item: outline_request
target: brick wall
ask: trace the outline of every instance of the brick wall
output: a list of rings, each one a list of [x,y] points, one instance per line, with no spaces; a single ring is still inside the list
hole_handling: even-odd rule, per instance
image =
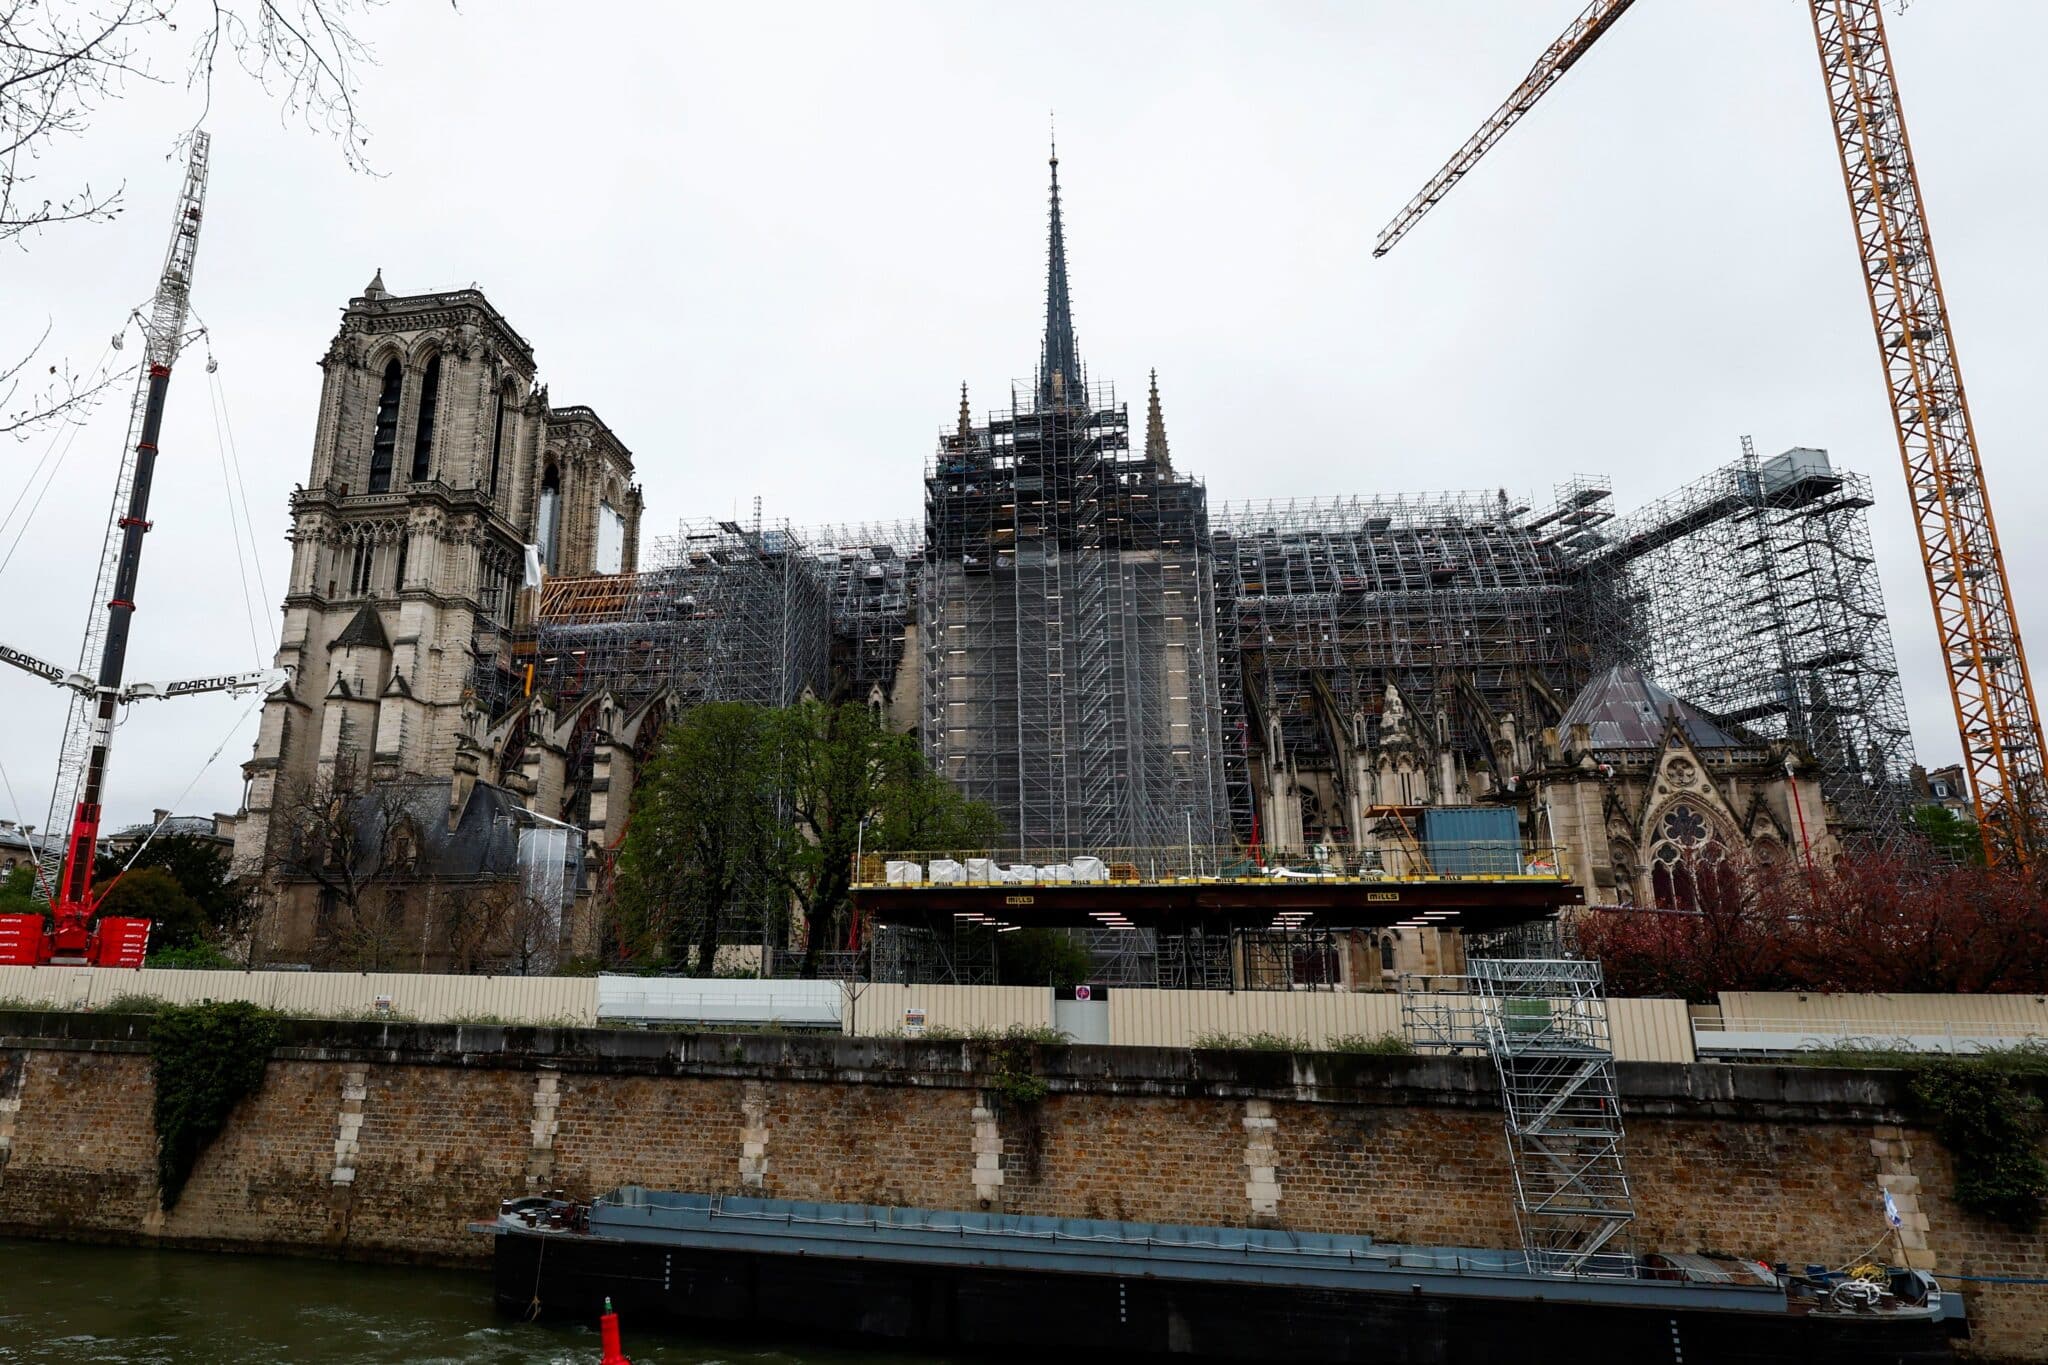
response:
[[[146,1024],[114,1016],[0,1013],[0,1227],[31,1234],[446,1261],[480,1261],[489,1244],[464,1229],[505,1195],[557,1187],[582,1196],[628,1182],[673,1189],[1156,1221],[1277,1226],[1431,1243],[1514,1245],[1508,1169],[1490,1070],[1481,1062],[1426,1058],[1231,1056],[1160,1049],[1052,1049],[1032,1061],[1050,1093],[1023,1105],[990,1088],[996,1070],[1015,1066],[962,1043],[293,1022],[263,1084],[199,1163],[176,1211],[156,1212]],[[1843,1263],[1878,1239],[1880,1180],[1907,1214],[1907,1250],[1946,1275],[2048,1278],[2048,1246],[1955,1209],[1949,1157],[1929,1135],[1904,1127],[1899,1078],[1886,1073],[1638,1064],[1621,1067],[1639,1247]],[[1969,1282],[1975,1355],[2048,1362],[2048,1289]]]

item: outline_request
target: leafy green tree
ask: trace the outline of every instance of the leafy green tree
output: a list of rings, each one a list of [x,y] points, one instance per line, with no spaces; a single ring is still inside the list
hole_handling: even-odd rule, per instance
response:
[[[119,877],[99,899],[95,912],[99,916],[146,918],[157,924],[151,938],[157,948],[186,948],[205,941],[209,926],[203,907],[183,890],[173,875],[161,867],[138,867]]]
[[[997,944],[1001,984],[1011,985],[1071,987],[1087,980],[1093,964],[1086,947],[1065,931],[1043,928],[1025,928],[999,936]]]
[[[43,905],[34,899],[35,869],[27,864],[21,864],[0,877],[0,914],[38,914],[43,912]]]
[[[852,867],[859,851],[983,846],[995,838],[1000,826],[988,806],[968,800],[930,768],[913,736],[888,731],[872,708],[856,703],[829,704],[808,700],[776,713],[780,773],[789,819],[778,848],[779,878],[801,911],[806,925],[803,975],[816,976],[820,955],[842,934],[850,908]]]
[[[630,955],[667,958],[700,976],[713,974],[719,938],[732,926],[734,911],[770,915],[793,906],[805,919],[804,973],[815,976],[821,954],[843,933],[849,911],[853,864],[857,851],[986,845],[1000,829],[989,807],[967,801],[929,767],[914,738],[890,732],[867,706],[809,701],[778,710],[737,703],[708,703],[689,710],[666,731],[657,754],[637,783],[632,821],[621,850],[616,887],[622,945]]]
[[[784,833],[778,828],[772,714],[757,706],[743,703],[708,703],[691,709],[665,731],[657,755],[637,784],[632,821],[622,847],[618,871],[618,904],[627,950],[638,955],[665,956],[701,977],[713,973],[720,935],[735,907],[758,902],[782,858],[778,851]]]
[[[229,852],[212,840],[189,834],[167,833],[150,840],[134,858],[133,871],[157,867],[170,875],[187,896],[199,905],[213,938],[230,941],[238,939],[247,929],[255,907],[247,885],[232,874]],[[95,867],[95,883],[104,887],[120,874],[126,859],[102,854]]]
[[[174,968],[192,970],[238,970],[242,966],[210,942],[199,942],[185,946],[161,948],[148,953],[144,965],[153,968]]]
[[[1929,843],[1959,863],[1982,866],[1984,861],[1984,852],[1978,826],[1945,806],[1930,804],[1915,808],[1911,817],[1917,830]]]

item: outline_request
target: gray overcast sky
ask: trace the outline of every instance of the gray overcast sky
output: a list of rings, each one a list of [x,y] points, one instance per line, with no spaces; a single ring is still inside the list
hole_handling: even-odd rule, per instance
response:
[[[766,515],[798,522],[918,516],[920,468],[966,379],[980,411],[1035,362],[1042,305],[1046,111],[1057,109],[1077,326],[1089,370],[1135,403],[1157,366],[1176,460],[1223,498],[1503,487],[1539,500],[1573,473],[1609,474],[1626,509],[1736,457],[1745,431],[1766,451],[1815,444],[1875,478],[1877,547],[1922,762],[1951,762],[1957,750],[1804,6],[1795,0],[1645,0],[1396,252],[1372,262],[1372,238],[1582,6],[1579,0],[1419,0],[1316,4],[575,5],[395,4],[363,22],[380,55],[363,94],[377,179],[349,173],[336,146],[289,123],[247,82],[224,82],[210,119],[216,162],[195,286],[241,451],[268,594],[257,623],[268,655],[286,563],[286,496],[307,471],[322,355],[342,307],[380,265],[394,292],[480,285],[535,346],[555,402],[595,406],[634,451],[648,500],[645,535],[764,496]],[[2043,198],[2025,142],[2048,17],[2038,0],[1917,4],[1889,26],[2024,630],[2040,651],[2048,623],[2035,392],[2048,284],[2037,264]],[[114,226],[62,230],[0,259],[0,348],[11,354],[52,319],[54,345],[85,366],[154,283],[178,169],[164,157],[197,103],[176,87],[136,89],[42,167],[48,183],[126,180],[129,210]],[[129,674],[155,680],[254,665],[200,355],[174,378]],[[0,586],[0,640],[66,662],[76,650],[126,414],[116,401],[82,434]],[[118,742],[108,820],[236,808],[254,727],[245,702],[213,697],[136,707]],[[9,672],[0,753],[26,819],[41,824],[63,710],[56,690]],[[44,446],[0,446],[2,507]]]

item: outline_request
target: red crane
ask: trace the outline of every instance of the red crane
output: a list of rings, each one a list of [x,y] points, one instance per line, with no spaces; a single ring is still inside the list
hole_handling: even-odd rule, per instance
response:
[[[241,692],[283,681],[279,670],[124,686],[125,666],[158,449],[171,370],[185,342],[191,284],[207,183],[209,138],[196,132],[174,216],[171,240],[149,315],[143,322],[145,357],[131,409],[129,432],[78,669],[74,673],[2,644],[0,660],[74,691],[51,811],[69,813],[69,837],[42,860],[43,891],[50,903],[50,924],[35,915],[0,916],[0,965],[67,963],[139,967],[146,951],[150,920],[94,916],[97,904],[93,878],[108,758],[118,709],[134,700],[222,691]]]
[[[2044,785],[2041,725],[1963,384],[1878,0],[1807,0],[1891,408],[1977,818],[1988,860],[2026,865],[2040,844],[2048,790]],[[1594,0],[1546,51],[1506,101],[1382,231],[1373,254],[1384,256],[1635,2],[1631,0]]]

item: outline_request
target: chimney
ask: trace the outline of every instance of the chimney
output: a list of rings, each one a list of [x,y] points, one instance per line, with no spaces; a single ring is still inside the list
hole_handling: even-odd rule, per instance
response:
[[[170,817],[171,812],[162,808],[157,808],[153,810],[153,825],[160,826]]]

